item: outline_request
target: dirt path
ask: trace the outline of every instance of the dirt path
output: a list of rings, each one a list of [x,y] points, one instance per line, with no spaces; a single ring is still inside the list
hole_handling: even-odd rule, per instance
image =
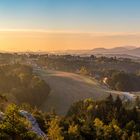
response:
[[[48,71],[42,70],[38,70],[37,72],[50,86],[52,90],[48,98],[44,104],[43,104],[41,109],[45,111],[49,111],[53,109],[57,110],[56,111],[56,113],[64,115],[72,104],[73,103],[79,100],[87,98],[92,98],[95,100],[102,99],[106,97],[111,93],[116,94],[118,94],[118,92],[109,90],[102,87],[99,84],[96,80],[91,79],[87,77],[76,74],[65,72],[56,71],[52,71],[46,70]]]

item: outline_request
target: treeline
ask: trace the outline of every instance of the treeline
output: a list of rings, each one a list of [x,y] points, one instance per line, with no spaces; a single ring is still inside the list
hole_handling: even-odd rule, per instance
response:
[[[102,83],[103,83],[104,78],[108,78],[107,79],[106,83],[108,87],[114,90],[125,91],[140,91],[140,76],[139,72],[140,68],[140,64],[135,62],[130,59],[125,58],[121,58],[111,57],[112,58],[104,57],[97,57],[92,55],[89,57],[85,57],[66,55],[45,55],[38,57],[38,59],[36,61],[37,64],[41,66],[45,67],[49,69],[64,71],[77,73],[90,76],[91,77],[95,78]]]
[[[86,57],[67,55],[39,55],[41,56],[36,56],[36,62],[41,66],[45,66],[50,69],[66,71],[75,72],[81,69],[81,67],[85,67],[90,72],[88,73],[94,76],[95,75],[100,75],[105,70],[109,70],[113,68],[113,69],[122,71],[134,73],[138,71],[140,68],[140,64],[133,61],[130,59],[125,58],[121,58],[111,57],[112,58],[104,57],[97,57],[93,55],[89,56],[90,57]]]
[[[4,113],[1,112],[0,119],[0,140],[42,140],[29,128],[31,128],[30,124],[27,119],[21,116],[19,112],[20,111],[18,106],[14,105],[9,105],[6,109]]]
[[[139,126],[140,120],[140,112],[135,108],[127,110],[124,106],[121,99],[120,100],[119,96],[114,100],[112,96],[110,94],[110,96],[106,98],[106,100],[96,102],[91,99],[87,99],[82,101],[80,101],[72,105],[66,117],[66,123],[71,124],[73,124],[78,127],[79,135],[79,137],[77,134],[77,139],[86,139],[90,140],[94,139],[105,140],[126,140],[136,138],[134,139],[139,139],[140,137],[140,124]]]
[[[36,140],[40,138],[30,129],[26,119],[19,115],[19,110],[26,110],[31,113],[36,119],[39,125],[39,126],[46,135],[49,140],[95,140],[93,139],[100,140],[140,140],[140,114],[139,110],[135,108],[129,109],[125,108],[122,101],[118,96],[115,100],[111,95],[104,100],[100,101],[94,101],[91,99],[87,99],[74,103],[70,108],[66,116],[62,117],[55,114],[55,112],[48,113],[39,111],[39,110],[31,108],[27,105],[21,106],[10,105],[6,110],[4,120],[1,120],[0,125],[0,138],[5,140],[9,140],[12,138],[15,140],[21,139],[26,140]]]
[[[104,74],[102,78],[106,77],[104,78],[106,78],[105,84],[107,84],[111,89],[121,91],[140,91],[140,75],[136,73],[127,73],[123,71],[111,70],[107,70],[109,71],[104,72]]]
[[[34,74],[32,68],[29,66],[17,64],[12,64],[10,65],[4,65],[0,67],[0,93],[5,95],[12,100],[13,100],[17,103],[24,103],[22,102],[28,103],[34,106],[40,106],[47,97],[50,91],[50,89],[49,85],[46,84],[45,81],[41,80],[39,77]]]

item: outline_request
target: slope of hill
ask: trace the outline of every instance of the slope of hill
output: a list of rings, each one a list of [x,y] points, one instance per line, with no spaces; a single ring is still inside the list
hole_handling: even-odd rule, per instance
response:
[[[101,53],[115,53],[122,52],[130,50],[124,47],[116,47],[114,48],[109,49],[101,48],[96,48],[91,51],[94,53],[98,53],[96,52]]]
[[[97,53],[102,54],[114,54],[115,56],[115,53],[117,57],[118,54],[127,55],[128,55],[140,57],[140,47],[137,48],[132,46],[127,46],[129,47],[126,46],[122,47],[124,46],[120,47],[117,47],[109,49],[101,48],[96,48],[92,50],[89,51],[88,54],[99,54]]]
[[[114,52],[122,52],[130,50],[126,48],[128,47],[116,47],[111,49],[110,49],[107,51]]]
[[[90,50],[94,53],[98,53],[96,52],[101,53],[117,53],[121,52],[119,53],[130,51],[136,48],[131,48],[130,50],[130,47],[122,46],[120,47],[116,47],[108,49],[104,48],[96,48],[92,50]]]
[[[108,50],[104,48],[96,48],[90,51],[95,52],[106,52]]]
[[[136,48],[128,51],[127,53],[135,56],[140,56],[140,47],[138,48]]]
[[[71,104],[77,101],[87,98],[92,98],[95,100],[103,99],[109,95],[111,92],[115,97],[117,94],[122,95],[123,95],[128,98],[131,99],[133,98],[133,95],[130,95],[129,97],[129,93],[126,93],[114,91],[110,90],[105,87],[103,87],[95,80],[88,77],[72,73],[56,71],[52,71],[48,70],[47,71],[43,70],[37,70],[36,72],[45,80],[47,81],[51,88],[51,92],[46,101],[45,104],[43,104],[41,109],[45,111],[49,111],[53,109],[55,109],[58,114],[65,114],[70,106],[71,106]]]

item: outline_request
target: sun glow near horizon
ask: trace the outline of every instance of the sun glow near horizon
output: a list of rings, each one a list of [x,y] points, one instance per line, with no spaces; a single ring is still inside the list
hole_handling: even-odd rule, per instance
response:
[[[0,50],[7,51],[39,51],[37,50],[45,51],[66,50],[70,49],[75,50],[82,49],[91,49],[101,47],[110,48],[118,46],[128,45],[132,45],[139,46],[139,40],[140,34],[138,33],[108,33],[94,32],[96,33],[91,32],[87,32],[67,31],[50,31],[41,29],[37,30],[23,29],[8,29],[10,30],[1,29],[0,32]]]
[[[0,50],[11,51],[39,51],[37,50],[46,51],[62,50],[75,49],[75,50],[82,49],[91,49],[101,47],[109,48],[126,45],[140,46],[139,37],[140,39],[140,27],[139,29],[140,21],[140,1],[138,0],[133,1],[131,0],[124,1],[120,0],[115,1],[109,0],[108,1],[102,0],[94,0],[90,1],[80,0],[21,0],[1,0],[0,3]]]

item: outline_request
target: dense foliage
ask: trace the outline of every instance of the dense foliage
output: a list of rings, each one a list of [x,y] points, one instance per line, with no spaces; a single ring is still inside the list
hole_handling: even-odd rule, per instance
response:
[[[37,109],[30,108],[29,106],[25,105],[19,107],[15,105],[11,105],[7,107],[4,114],[5,118],[0,121],[0,138],[4,140],[17,140],[21,139],[26,140],[32,140],[43,139],[35,134],[31,129],[31,125],[27,119],[19,115],[19,110],[22,109],[29,111],[35,117],[38,123],[40,128],[45,132],[48,139],[51,140],[95,140],[93,139],[100,140],[140,140],[140,113],[138,109],[134,108],[130,109],[126,109],[123,104],[122,100],[118,96],[115,100],[111,95],[104,100],[100,101],[96,101],[96,102],[91,99],[87,99],[74,103],[70,108],[66,116],[64,117],[57,116],[54,112],[50,113],[42,112]]]
[[[135,74],[122,72],[118,71],[116,72],[114,72],[109,76],[108,77],[107,83],[111,89],[113,89],[121,91],[140,91],[140,76]]]
[[[21,140],[19,139],[28,140],[33,140],[33,139],[37,140],[38,138],[36,134],[28,128],[30,128],[30,125],[28,121],[23,117],[19,114],[19,108],[15,105],[9,105],[6,110],[4,114],[0,116],[0,139],[3,140]]]
[[[24,102],[29,103],[29,104],[38,106],[41,105],[44,100],[46,100],[47,97],[50,91],[50,89],[48,85],[46,83],[33,73],[33,71],[31,67],[24,65],[17,64],[13,64],[11,65],[4,65],[0,67],[0,93],[5,95],[13,101],[17,103],[22,103]]]
[[[140,139],[140,124],[139,126],[140,120],[139,112],[136,108],[130,109],[125,109],[125,108],[120,98],[118,97],[114,100],[112,96],[110,95],[106,100],[94,102],[92,99],[88,99],[81,101],[78,102],[73,105],[72,106],[68,112],[67,116],[66,117],[66,122],[64,122],[68,125],[72,125],[71,124],[78,127],[79,137],[79,139],[86,139],[91,140],[95,139],[108,140],[121,140],[119,139],[126,140],[134,136],[135,134],[136,139]]]

